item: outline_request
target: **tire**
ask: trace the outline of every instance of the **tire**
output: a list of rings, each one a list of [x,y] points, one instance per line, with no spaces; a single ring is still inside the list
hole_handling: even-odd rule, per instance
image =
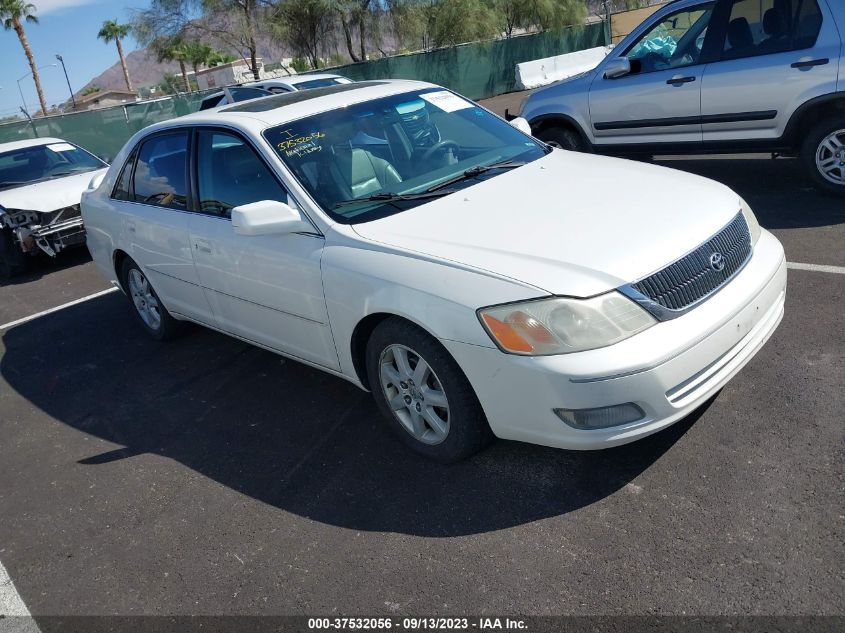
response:
[[[183,324],[171,316],[160,300],[154,289],[147,279],[146,275],[134,261],[127,257],[121,267],[121,282],[124,290],[129,298],[133,313],[144,330],[154,339],[160,341],[169,340],[179,335],[183,328]]]
[[[560,126],[542,128],[535,136],[544,142],[554,147],[570,151],[585,152],[589,152],[588,148],[581,137],[578,132],[570,127]]]
[[[398,318],[389,318],[378,325],[373,332],[367,345],[366,362],[369,383],[377,405],[387,423],[400,440],[417,453],[441,463],[452,463],[463,460],[486,447],[494,438],[476,395],[463,372],[449,353],[439,342],[417,326]],[[421,382],[415,371],[423,361],[428,367]],[[411,371],[402,371],[402,365]]]
[[[845,116],[838,116],[831,117],[812,128],[805,138],[801,150],[801,159],[807,172],[816,188],[833,195],[845,196]]]
[[[8,280],[24,273],[27,267],[27,256],[16,243],[12,231],[4,228],[0,230],[0,279]]]

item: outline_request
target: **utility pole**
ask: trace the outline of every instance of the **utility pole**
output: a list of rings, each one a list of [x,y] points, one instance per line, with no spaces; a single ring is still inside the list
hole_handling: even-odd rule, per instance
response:
[[[64,61],[62,55],[56,53],[55,58],[61,63],[70,93],[74,111],[77,109],[74,93],[71,86],[69,79]]]

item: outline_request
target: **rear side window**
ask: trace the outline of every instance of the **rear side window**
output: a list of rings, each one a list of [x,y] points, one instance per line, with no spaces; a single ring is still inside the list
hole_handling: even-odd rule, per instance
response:
[[[722,59],[736,59],[803,49],[812,47],[815,43],[822,25],[822,16],[817,0],[733,0],[723,48]]]
[[[188,137],[185,131],[151,138],[142,144],[134,171],[132,201],[182,210],[187,208],[187,176],[186,178]]]

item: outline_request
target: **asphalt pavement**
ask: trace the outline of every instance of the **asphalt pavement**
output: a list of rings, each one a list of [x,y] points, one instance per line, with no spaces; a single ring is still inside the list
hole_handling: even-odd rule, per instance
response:
[[[339,379],[196,326],[172,343],[153,342],[134,324],[124,295],[109,293],[0,331],[0,561],[42,630],[55,629],[49,616],[88,615],[340,614],[397,615],[474,614],[554,614],[843,615],[845,577],[845,442],[845,273],[790,270],[785,319],[768,344],[715,398],[686,420],[635,444],[600,452],[572,452],[501,441],[465,463],[443,467],[414,456],[383,430],[371,397]],[[659,161],[725,182],[750,201],[762,224],[783,240],[789,262],[845,267],[845,203],[812,191],[794,161],[739,158]],[[0,288],[0,326],[109,288],[82,251],[62,260],[41,262],[33,274]],[[683,205],[683,192],[655,192],[655,204]]]

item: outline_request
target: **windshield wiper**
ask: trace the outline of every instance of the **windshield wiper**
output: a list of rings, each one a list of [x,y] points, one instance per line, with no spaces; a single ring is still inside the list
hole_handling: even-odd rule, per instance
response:
[[[403,201],[411,201],[436,198],[448,195],[456,192],[453,190],[438,190],[407,194],[385,193],[375,194],[367,197],[344,200],[337,203],[332,207],[334,209],[355,204],[371,202],[378,202],[393,203]]]
[[[434,192],[439,190],[444,187],[466,180],[474,178],[482,174],[493,170],[504,169],[510,169],[519,167],[528,164],[524,161],[504,161],[485,165],[480,165],[466,169],[460,174],[444,181],[426,190],[428,192]]]

